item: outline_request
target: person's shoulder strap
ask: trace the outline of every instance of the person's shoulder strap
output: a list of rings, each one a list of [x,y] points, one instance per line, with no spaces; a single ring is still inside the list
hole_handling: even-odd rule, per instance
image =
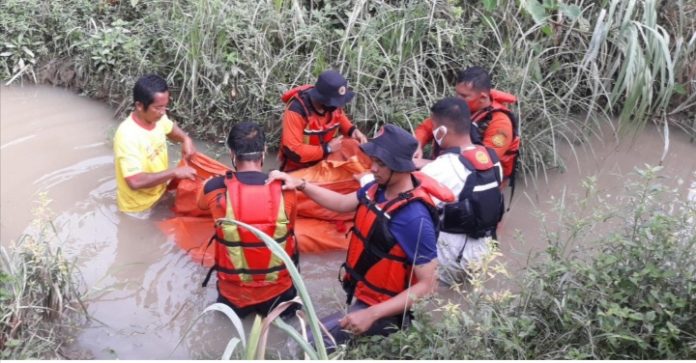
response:
[[[479,145],[475,145],[475,147],[470,149],[464,150],[460,155],[460,161],[472,172],[476,170],[480,171],[484,171],[492,168],[494,164],[498,159],[497,157],[493,158],[491,156],[491,150],[483,146]]]
[[[285,205],[285,211],[291,226],[293,229],[296,220],[297,214],[297,192],[294,190],[283,190],[282,193]]]

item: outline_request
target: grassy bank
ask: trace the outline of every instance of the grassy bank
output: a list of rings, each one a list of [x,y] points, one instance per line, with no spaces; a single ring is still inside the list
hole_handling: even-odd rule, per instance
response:
[[[211,0],[207,1],[71,0],[56,2],[5,0],[0,6],[0,30],[4,35],[0,51],[0,72],[7,83],[38,82],[68,87],[116,106],[121,114],[129,108],[131,86],[137,77],[146,72],[165,74],[174,88],[173,115],[198,135],[219,141],[230,123],[249,117],[265,123],[276,141],[280,130],[280,93],[294,85],[312,82],[321,70],[333,66],[346,74],[358,95],[347,111],[367,133],[380,123],[394,122],[408,128],[420,122],[435,99],[450,94],[456,70],[475,63],[492,69],[496,87],[515,93],[521,100],[518,111],[523,121],[524,146],[523,165],[529,171],[540,171],[557,164],[555,142],[560,139],[575,141],[585,138],[605,116],[618,116],[624,126],[640,126],[648,122],[674,119],[676,124],[693,131],[689,117],[694,115],[696,96],[696,7],[691,2],[594,0],[454,1],[395,1]],[[569,118],[570,114],[588,114],[586,119]]]
[[[520,278],[520,292],[515,294],[486,288],[485,280],[507,279],[504,268],[494,255],[484,263],[469,286],[463,287],[463,307],[440,301],[440,319],[432,319],[431,310],[418,312],[419,321],[409,329],[385,338],[378,337],[366,339],[347,350],[348,358],[359,359],[690,359],[696,358],[696,270],[696,202],[674,190],[674,180],[665,180],[658,168],[647,168],[628,178],[625,195],[609,196],[597,189],[591,178],[584,181],[586,195],[562,200],[551,216],[541,216],[545,222],[544,234],[548,247],[540,261],[530,264]]]
[[[15,243],[7,248],[0,246],[0,359],[66,359],[63,349],[69,341],[70,332],[76,319],[84,316],[79,300],[80,294],[77,288],[76,273],[72,265],[63,254],[56,240],[57,236],[49,217],[48,202],[44,196],[35,214],[34,224],[36,235],[24,235]]]

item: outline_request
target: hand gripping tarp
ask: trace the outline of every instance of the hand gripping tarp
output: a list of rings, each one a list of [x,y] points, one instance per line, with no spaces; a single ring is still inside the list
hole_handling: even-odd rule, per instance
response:
[[[186,164],[196,169],[197,175],[195,180],[176,180],[170,183],[170,188],[175,190],[176,195],[173,207],[175,217],[160,222],[159,227],[164,233],[173,235],[176,243],[196,261],[208,266],[213,264],[214,248],[207,248],[208,242],[214,231],[214,221],[209,211],[199,209],[197,205],[198,192],[208,178],[223,175],[228,170],[227,166],[201,153],[197,153]],[[313,252],[346,249],[348,242],[347,233],[352,225],[354,213],[336,213],[320,207],[301,193],[298,193],[298,214],[295,226],[295,232],[301,252]],[[292,175],[343,194],[354,192],[360,187],[354,176],[367,172],[370,166],[370,159],[360,151],[356,141],[344,139],[340,150],[332,154],[329,158],[311,167],[295,171]]]

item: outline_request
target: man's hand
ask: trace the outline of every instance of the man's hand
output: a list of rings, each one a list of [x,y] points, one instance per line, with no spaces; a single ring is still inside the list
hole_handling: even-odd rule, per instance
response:
[[[193,168],[189,166],[181,166],[174,169],[174,178],[181,179],[188,179],[195,180],[196,174],[196,170]]]
[[[343,318],[339,322],[343,329],[351,332],[356,335],[364,334],[374,323],[377,319],[377,316],[372,312],[370,308],[365,309],[359,310],[348,314]]]
[[[197,151],[195,146],[191,138],[190,137],[186,137],[183,142],[182,145],[182,157],[186,160],[190,160],[190,159]]]
[[[363,144],[367,142],[367,137],[358,129],[356,127],[351,135],[352,138],[356,140],[361,144]]]
[[[332,153],[337,151],[340,150],[340,149],[342,145],[342,136],[340,136],[335,138],[328,143],[329,148],[330,148]]]
[[[284,184],[282,187],[283,190],[295,190],[299,186],[307,182],[300,179],[294,178],[288,174],[277,170],[274,170],[269,173],[267,184],[276,180],[281,180]]]

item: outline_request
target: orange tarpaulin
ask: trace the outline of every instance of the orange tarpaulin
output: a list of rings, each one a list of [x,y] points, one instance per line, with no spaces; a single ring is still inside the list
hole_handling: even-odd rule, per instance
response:
[[[198,209],[196,200],[198,192],[208,178],[225,174],[229,167],[202,154],[198,153],[189,160],[188,165],[198,170],[196,180],[179,180],[171,183],[170,188],[175,189],[176,195],[173,209],[177,216],[158,223],[160,228],[164,233],[173,234],[176,244],[185,251],[197,262],[201,262],[208,267],[213,263],[214,248],[206,248],[213,233],[214,222],[209,211]],[[314,252],[341,249],[346,249],[348,244],[347,233],[351,226],[354,213],[336,213],[320,207],[301,193],[298,193],[298,215],[295,227],[295,231],[301,252]],[[354,140],[344,139],[340,150],[332,154],[329,159],[321,162],[309,168],[298,170],[291,174],[340,193],[345,194],[358,190],[359,185],[354,176],[369,170],[370,159],[362,153]]]

